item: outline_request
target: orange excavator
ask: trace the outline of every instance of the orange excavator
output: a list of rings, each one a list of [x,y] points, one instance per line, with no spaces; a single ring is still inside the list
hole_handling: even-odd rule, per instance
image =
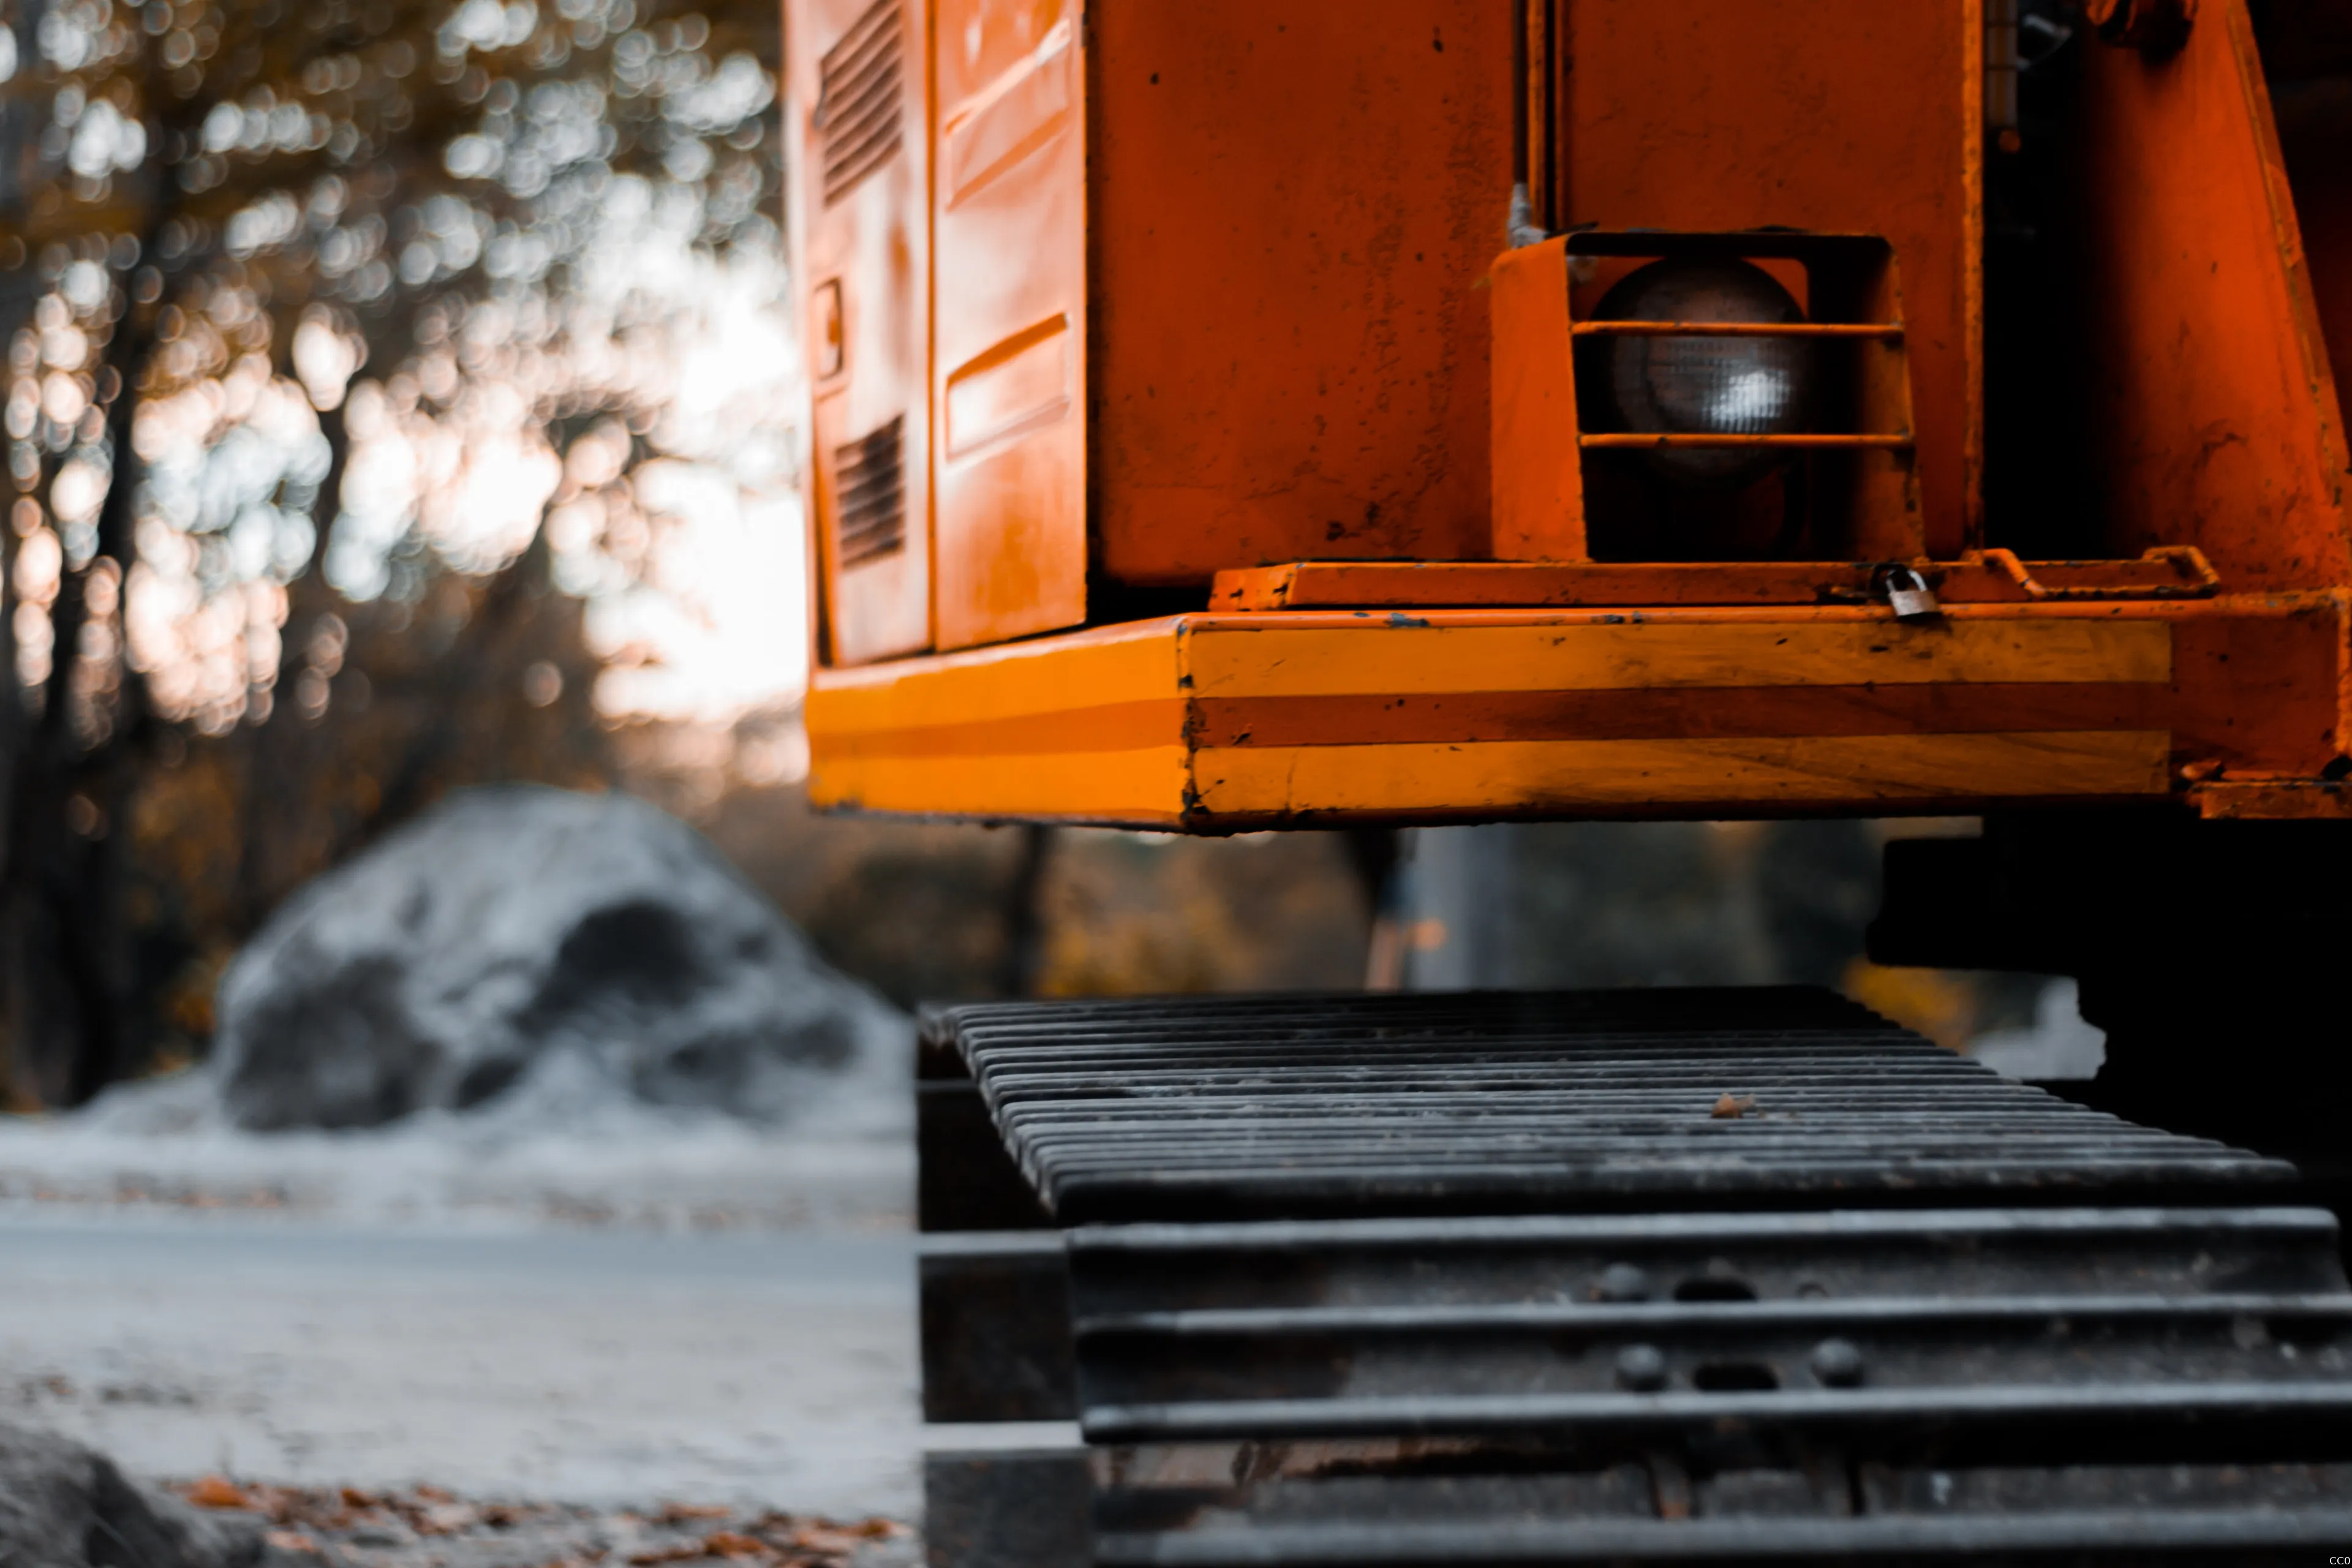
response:
[[[1827,993],[1790,989],[1165,998],[969,1005],[926,1016],[918,1082],[929,1552],[934,1565],[2316,1562],[2352,1549],[2352,1308],[2339,1253],[2352,1076],[2342,973],[2352,942],[2352,468],[2332,363],[2352,357],[2352,6],[2306,0],[787,0],[787,145],[813,403],[808,472],[819,664],[806,706],[814,799],[834,808],[1200,833],[1602,817],[1979,816],[1981,837],[1895,841],[1871,950],[1879,962],[2073,974],[2108,1059],[2087,1085],[2008,1080]]]

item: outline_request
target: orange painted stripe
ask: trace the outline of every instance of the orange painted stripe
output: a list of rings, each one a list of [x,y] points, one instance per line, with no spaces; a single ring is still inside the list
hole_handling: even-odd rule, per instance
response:
[[[1103,705],[997,720],[862,731],[819,731],[814,743],[824,757],[844,759],[932,758],[1124,752],[1180,743],[1194,749],[1570,740],[1642,740],[2119,731],[2163,729],[2169,692],[2148,685],[2089,686],[1982,685],[1460,693],[1436,696],[1166,700]]]
[[[1428,744],[1231,748],[1200,752],[1193,760],[1194,796],[1202,819],[1265,820],[1317,813],[1473,817],[1490,813],[1632,814],[1707,808],[1928,805],[1962,799],[1996,801],[2158,795],[2168,788],[2169,735],[2155,731],[2013,734],[1523,742],[1465,745]]]
[[[1252,626],[1238,616],[1185,628],[1181,666],[1195,697],[1253,697],[1634,689],[1969,683],[2164,683],[2171,675],[2172,627],[2158,621],[2043,618],[1958,619],[1916,626],[1879,620],[1690,621],[1626,616],[1499,626],[1450,626],[1401,615],[1356,620],[1357,631],[1320,626]]]
[[[1625,740],[2147,730],[2166,728],[2169,692],[2163,687],[2136,684],[1963,684],[1808,687],[1482,692],[1438,695],[1202,699],[1193,705],[1192,742],[1200,747],[1343,745],[1368,742],[1468,742],[1589,739]]]

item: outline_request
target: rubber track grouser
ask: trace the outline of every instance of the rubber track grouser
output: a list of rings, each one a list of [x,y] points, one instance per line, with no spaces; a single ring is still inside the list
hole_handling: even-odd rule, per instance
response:
[[[1075,1419],[1084,1441],[1022,1447],[939,1430],[927,1465],[932,1562],[945,1568],[1599,1563],[2316,1562],[2352,1546],[2352,1313],[2332,1215],[2296,1204],[2293,1168],[2211,1142],[2145,1129],[1998,1075],[1823,991],[1777,989],[1147,1000],[962,1006],[926,1019],[921,1084],[925,1412],[934,1423]]]

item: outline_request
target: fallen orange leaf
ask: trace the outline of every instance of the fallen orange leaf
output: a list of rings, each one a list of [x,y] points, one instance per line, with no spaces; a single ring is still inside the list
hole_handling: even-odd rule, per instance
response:
[[[219,1475],[208,1475],[194,1482],[185,1492],[186,1500],[199,1507],[215,1509],[244,1509],[251,1506],[246,1493],[233,1482]]]
[[[774,1554],[774,1549],[767,1543],[751,1536],[730,1531],[718,1531],[706,1537],[703,1544],[710,1554],[729,1556],[750,1555],[766,1556]]]

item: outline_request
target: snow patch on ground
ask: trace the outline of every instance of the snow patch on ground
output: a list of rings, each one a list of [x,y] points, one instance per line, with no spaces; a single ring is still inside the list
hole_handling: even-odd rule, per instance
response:
[[[580,1054],[553,1053],[509,1092],[473,1111],[425,1110],[377,1130],[252,1133],[233,1126],[205,1070],[121,1088],[74,1116],[0,1119],[0,1214],[51,1211],[60,1205],[93,1210],[256,1210],[352,1223],[520,1227],[551,1224],[688,1229],[894,1229],[908,1225],[912,1203],[910,1046],[874,1042],[845,1069],[809,1069],[801,1106],[782,1122],[752,1122],[711,1110],[646,1104]]]
[[[306,892],[247,959],[212,1066],[116,1089],[76,1114],[0,1121],[0,1419],[68,1433],[139,1475],[187,1480],[212,1471],[277,1485],[379,1489],[426,1484],[469,1496],[621,1507],[669,1499],[719,1507],[908,1518],[919,1505],[910,1021],[830,970],[688,829],[635,803],[513,791],[479,793]],[[504,839],[526,865],[493,866]]]
[[[484,1499],[639,1507],[657,1500],[911,1519],[920,1504],[912,1240],[905,1236],[660,1235],[631,1230],[494,1232],[361,1226],[279,1215],[91,1215],[62,1212],[0,1222],[0,1419],[61,1431],[107,1453],[130,1473],[184,1480],[212,1472],[277,1484],[383,1489],[426,1483]]]
[[[643,1102],[579,1053],[552,1053],[508,1094],[465,1114],[429,1110],[371,1131],[253,1133],[232,1126],[204,1071],[120,1089],[79,1115],[0,1121],[0,1418],[60,1430],[107,1452],[132,1474],[184,1479],[215,1471],[287,1486],[442,1486],[462,1494],[620,1507],[664,1500],[910,1519],[919,1506],[909,1048],[868,1050],[842,1070],[812,1070],[794,1112],[779,1123]]]

